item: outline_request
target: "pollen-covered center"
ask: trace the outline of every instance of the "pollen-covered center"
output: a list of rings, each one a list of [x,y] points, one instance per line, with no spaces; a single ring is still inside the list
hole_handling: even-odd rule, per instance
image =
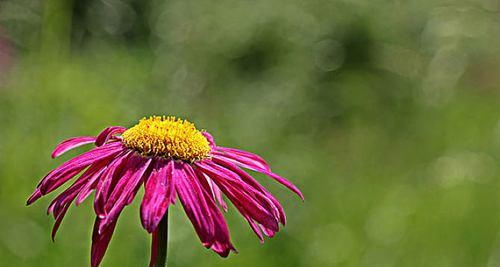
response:
[[[209,143],[200,131],[196,129],[194,124],[186,120],[178,119],[172,116],[167,117],[151,116],[152,117],[140,119],[139,123],[127,130],[122,134],[123,142],[126,146],[137,151],[142,154],[148,156],[161,156],[191,162],[208,157],[211,150]]]

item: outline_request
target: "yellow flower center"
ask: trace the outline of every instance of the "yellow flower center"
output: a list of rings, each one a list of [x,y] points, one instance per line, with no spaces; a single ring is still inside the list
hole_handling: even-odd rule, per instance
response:
[[[199,130],[196,129],[194,124],[186,120],[178,119],[172,116],[165,117],[155,116],[141,119],[139,123],[125,131],[122,135],[123,143],[128,147],[137,151],[143,155],[148,156],[159,156],[177,159],[185,161],[192,162],[208,157],[211,150],[209,143]]]

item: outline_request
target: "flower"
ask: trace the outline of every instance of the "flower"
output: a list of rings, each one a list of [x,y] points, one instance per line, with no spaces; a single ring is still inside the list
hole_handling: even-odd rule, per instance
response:
[[[240,167],[263,173],[289,188],[303,199],[301,192],[292,183],[272,172],[265,160],[254,154],[242,150],[217,146],[212,136],[207,132],[197,130],[193,123],[173,117],[152,116],[140,120],[138,124],[128,129],[123,127],[114,126],[104,129],[97,137],[85,136],[68,139],[59,144],[52,153],[53,159],[76,147],[93,143],[96,147],[64,163],[47,174],[27,201],[28,206],[41,197],[55,190],[72,178],[83,172],[70,186],[53,200],[48,209],[48,214],[52,213],[55,219],[52,235],[53,240],[67,210],[74,200],[76,205],[83,201],[95,190],[94,207],[96,218],[92,237],[91,266],[98,266],[102,260],[115,228],[117,220],[124,207],[132,202],[142,184],[146,188],[140,209],[140,216],[143,227],[152,235],[153,248],[157,239],[157,228],[170,204],[175,204],[177,196],[203,245],[211,249],[223,257],[227,257],[231,250],[236,251],[231,241],[227,225],[220,209],[227,211],[227,205],[223,198],[223,194],[230,200],[247,221],[260,240],[264,241],[264,235],[271,237],[279,230],[279,224],[285,225],[286,220],[284,210],[278,201],[260,184]],[[153,249],[150,263],[154,263],[155,253]]]

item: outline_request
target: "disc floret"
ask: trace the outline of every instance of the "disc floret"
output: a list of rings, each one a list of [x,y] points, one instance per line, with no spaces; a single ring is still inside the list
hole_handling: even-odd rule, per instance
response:
[[[140,119],[139,123],[125,131],[122,135],[124,145],[136,151],[145,156],[158,156],[192,162],[207,158],[211,150],[209,143],[203,134],[197,129],[193,123],[171,116],[150,116],[152,117]]]

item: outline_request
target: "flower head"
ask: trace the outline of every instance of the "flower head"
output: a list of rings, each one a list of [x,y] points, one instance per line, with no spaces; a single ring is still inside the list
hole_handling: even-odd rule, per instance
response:
[[[114,230],[118,218],[124,207],[131,203],[143,184],[145,191],[140,210],[141,221],[144,228],[153,235],[153,243],[157,242],[158,226],[170,204],[175,204],[178,198],[204,246],[225,257],[235,248],[231,242],[228,228],[220,208],[227,211],[227,205],[223,198],[223,194],[230,200],[247,221],[252,229],[263,243],[265,235],[271,237],[279,230],[279,224],[285,225],[286,221],[284,210],[278,201],[260,184],[240,167],[262,173],[274,179],[299,195],[303,199],[302,194],[292,183],[272,172],[265,160],[254,154],[242,150],[217,146],[209,133],[197,130],[193,123],[173,117],[161,117],[155,116],[141,119],[138,124],[128,129],[123,127],[114,126],[104,129],[97,137],[85,136],[68,139],[59,144],[52,153],[53,159],[76,147],[93,143],[96,147],[64,163],[46,175],[28,200],[28,204],[51,192],[81,173],[69,187],[54,199],[48,208],[48,212],[53,214],[56,221],[52,233],[53,239],[72,201],[77,205],[95,191],[94,206],[96,217],[92,239],[91,266],[98,266],[104,255]],[[153,251],[151,265],[156,258]]]
[[[177,119],[174,117],[161,117],[155,116],[148,119],[144,118],[136,125],[125,131],[122,135],[124,145],[136,151],[145,156],[155,156],[176,159],[188,162],[192,162],[203,159],[208,157],[211,149],[208,141],[202,133],[195,128],[195,125],[185,120]]]

